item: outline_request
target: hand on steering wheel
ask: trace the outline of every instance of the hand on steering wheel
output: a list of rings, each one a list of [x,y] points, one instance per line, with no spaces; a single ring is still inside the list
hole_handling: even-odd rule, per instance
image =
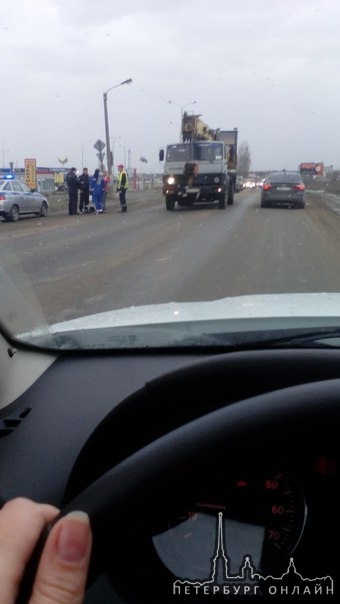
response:
[[[83,602],[91,549],[91,531],[88,516],[82,512],[73,512],[60,519],[53,527],[46,541],[41,557],[28,604],[50,604],[63,602],[67,604],[79,604]],[[21,588],[26,566],[34,550],[41,533],[48,523],[55,518],[59,510],[53,506],[37,503],[21,497],[10,501],[4,505],[0,512],[0,582],[1,604],[13,604],[17,601],[18,593]]]

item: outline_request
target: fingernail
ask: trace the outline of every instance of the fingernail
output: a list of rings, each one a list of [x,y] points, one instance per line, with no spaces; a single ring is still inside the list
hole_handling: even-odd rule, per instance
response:
[[[90,527],[89,518],[86,513],[79,511],[74,511],[65,516],[61,524],[57,544],[57,549],[59,557],[64,561],[69,562],[77,562],[82,560],[88,552]]]

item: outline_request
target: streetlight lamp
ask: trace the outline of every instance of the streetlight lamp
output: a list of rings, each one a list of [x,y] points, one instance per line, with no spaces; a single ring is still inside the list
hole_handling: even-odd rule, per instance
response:
[[[168,103],[171,104],[175,105],[180,108],[181,112],[180,131],[180,142],[182,139],[182,128],[184,111],[185,107],[187,107],[194,104],[197,104],[198,102],[199,101],[195,100],[189,103],[182,105],[171,100],[168,100]]]
[[[112,162],[110,146],[109,129],[108,115],[107,104],[107,96],[109,92],[113,89],[121,86],[125,84],[131,84],[133,79],[129,78],[114,86],[110,87],[107,91],[103,93],[104,112],[105,126],[106,143],[107,163],[107,168],[109,177],[111,177],[112,169]]]

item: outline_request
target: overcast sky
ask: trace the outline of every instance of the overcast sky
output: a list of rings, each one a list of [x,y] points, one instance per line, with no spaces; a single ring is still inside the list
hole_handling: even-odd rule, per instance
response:
[[[0,164],[22,166],[26,157],[36,158],[38,166],[59,166],[58,158],[68,157],[67,165],[88,166],[91,171],[97,166],[96,152],[93,146],[97,139],[105,140],[103,92],[130,77],[134,83],[113,89],[107,94],[111,144],[114,148],[114,164],[130,160],[130,167],[155,172],[161,171],[158,156],[159,149],[167,143],[178,141],[181,107],[202,114],[202,119],[212,128],[239,129],[239,142],[247,142],[251,150],[253,170],[268,170],[278,168],[297,169],[299,162],[320,162],[340,168],[340,0],[129,0],[125,3],[108,0],[18,0],[2,5],[0,43],[1,90],[0,99]],[[147,158],[148,165],[140,163],[140,156]]]

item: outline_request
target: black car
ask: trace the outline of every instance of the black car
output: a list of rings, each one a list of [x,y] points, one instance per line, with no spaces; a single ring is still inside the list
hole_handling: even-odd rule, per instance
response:
[[[289,171],[284,170],[270,173],[263,183],[261,195],[261,207],[277,206],[275,205],[301,208],[305,208],[305,186],[299,172]]]

